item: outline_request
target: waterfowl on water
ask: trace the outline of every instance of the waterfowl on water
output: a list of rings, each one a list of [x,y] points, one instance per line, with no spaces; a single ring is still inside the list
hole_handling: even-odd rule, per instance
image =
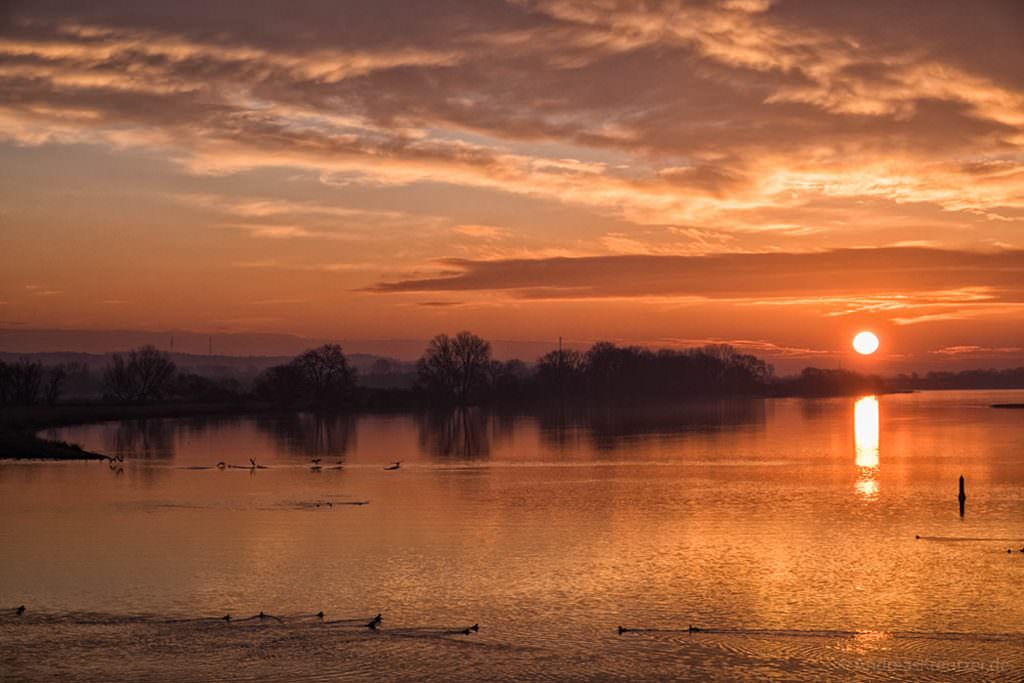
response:
[[[378,613],[374,618],[367,623],[366,627],[374,631],[382,622],[382,614]]]
[[[227,465],[224,461],[219,461],[216,466],[217,468],[222,470],[226,469]]]
[[[230,614],[226,614],[222,619],[223,620],[227,623],[231,622],[231,618]]]
[[[700,632],[704,629],[699,628],[701,627],[696,627],[692,625],[688,625],[688,632]]]
[[[23,615],[26,609],[24,605],[20,605],[16,610],[16,614],[19,616]]]
[[[265,620],[267,617],[263,611],[261,610],[258,615],[258,618],[261,620]]]
[[[387,470],[391,471],[400,469],[401,463],[401,461],[397,461],[390,465],[385,467],[384,469]]]
[[[315,616],[319,618],[321,620],[323,620],[325,615],[323,611],[321,609]]]
[[[618,627],[618,634],[621,635],[624,633],[629,631],[630,629],[627,628],[620,625]]]

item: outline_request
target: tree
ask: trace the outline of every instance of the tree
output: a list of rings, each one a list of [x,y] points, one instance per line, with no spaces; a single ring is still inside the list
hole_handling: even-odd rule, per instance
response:
[[[355,390],[355,373],[339,345],[325,345],[314,349],[308,350],[287,364],[269,368],[260,375],[255,384],[255,393],[259,398],[284,406],[291,406],[305,403],[323,407],[335,406],[350,399]]]
[[[61,392],[68,375],[67,367],[63,364],[59,364],[49,368],[46,374],[44,393],[47,404],[52,407],[56,404],[60,397]]]
[[[544,389],[562,392],[571,392],[578,389],[584,373],[585,367],[584,356],[579,351],[568,349],[559,349],[547,353],[538,360],[537,369],[537,380]]]
[[[340,346],[336,344],[327,344],[315,349],[308,350],[292,362],[303,372],[306,385],[313,401],[321,406],[342,401],[350,397],[355,385],[355,374]]]
[[[255,381],[254,392],[258,398],[282,406],[293,406],[302,401],[306,392],[305,379],[303,369],[293,363],[269,367]]]
[[[150,345],[130,351],[127,361],[121,354],[114,354],[104,374],[103,381],[105,394],[115,400],[129,402],[142,402],[162,398],[170,392],[176,368],[169,356]]]
[[[10,402],[23,405],[32,405],[38,401],[42,387],[44,372],[42,364],[37,361],[32,361],[27,358],[22,358],[15,364],[8,367]]]
[[[0,405],[6,404],[12,402],[13,398],[13,370],[11,366],[0,360]]]
[[[428,394],[437,400],[456,403],[462,406],[468,405],[486,387],[491,363],[491,351],[489,342],[467,331],[461,331],[453,339],[445,334],[438,335],[430,341],[424,354],[417,364],[419,381]]]

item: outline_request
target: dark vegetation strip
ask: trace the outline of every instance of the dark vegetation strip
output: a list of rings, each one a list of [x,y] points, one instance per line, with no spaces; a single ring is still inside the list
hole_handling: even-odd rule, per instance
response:
[[[714,400],[736,397],[841,396],[907,391],[924,388],[1006,387],[1024,385],[1024,368],[884,378],[837,369],[806,368],[797,376],[777,377],[772,366],[757,357],[720,344],[687,349],[655,349],[598,342],[585,351],[557,348],[528,365],[520,360],[500,361],[493,358],[489,342],[465,330],[453,336],[441,334],[431,340],[409,376],[400,375],[402,386],[373,386],[380,377],[361,380],[338,344],[329,344],[304,352],[287,363],[267,368],[250,383],[231,376],[213,378],[179,370],[169,355],[150,345],[112,356],[98,379],[82,364],[69,363],[47,366],[26,356],[11,364],[0,361],[0,458],[103,459],[74,445],[40,439],[35,433],[47,428],[113,420],[255,414],[273,411],[284,414],[306,411],[329,413],[435,411],[476,405],[529,413],[546,407],[573,410],[605,406],[617,410],[631,405]],[[67,389],[82,391],[86,386],[104,398],[88,402],[70,403],[60,401]],[[1021,408],[1021,404],[996,404],[1001,408]]]

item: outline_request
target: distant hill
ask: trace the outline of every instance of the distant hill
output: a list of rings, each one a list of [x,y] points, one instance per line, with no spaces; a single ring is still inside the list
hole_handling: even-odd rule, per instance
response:
[[[181,353],[168,353],[180,371],[191,372],[210,377],[229,376],[240,378],[253,377],[269,367],[290,362],[297,355],[265,356],[204,355]],[[47,352],[27,353],[0,351],[0,361],[11,363],[23,358],[39,361],[46,365],[62,363],[75,363],[84,365],[94,372],[101,372],[109,363],[113,353]],[[396,369],[411,369],[413,364],[392,358],[370,354],[346,354],[349,361],[361,375],[375,372],[379,363],[383,362]]]
[[[165,351],[200,357],[290,357],[325,343],[339,343],[351,359],[362,355],[413,361],[421,356],[428,343],[428,339],[374,339],[350,340],[335,338],[312,338],[294,335],[271,333],[201,333],[192,331],[84,330],[0,328],[0,353],[49,352],[64,352],[98,354],[127,350],[148,344]],[[524,341],[490,340],[495,358],[503,359],[520,358],[530,363],[557,346],[557,341]]]

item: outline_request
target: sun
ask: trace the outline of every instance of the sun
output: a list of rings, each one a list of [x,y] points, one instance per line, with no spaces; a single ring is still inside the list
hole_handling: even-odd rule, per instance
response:
[[[874,353],[879,347],[879,339],[875,334],[869,331],[861,331],[853,338],[852,345],[855,351],[862,355],[869,355]]]

